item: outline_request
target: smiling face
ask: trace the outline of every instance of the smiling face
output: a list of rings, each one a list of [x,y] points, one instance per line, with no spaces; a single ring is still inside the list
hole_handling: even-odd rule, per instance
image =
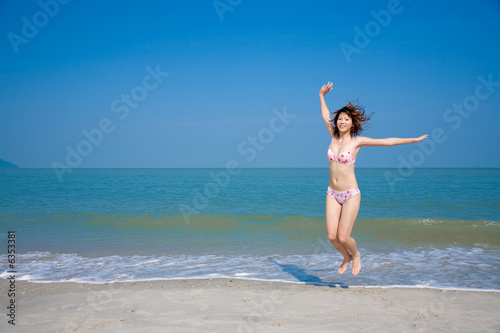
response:
[[[336,124],[336,126],[338,129],[340,133],[342,133],[349,132],[351,129],[353,125],[352,119],[350,117],[346,112],[341,112],[338,117]]]
[[[363,131],[363,127],[366,122],[371,119],[371,115],[367,116],[365,113],[364,109],[357,101],[350,102],[346,105],[333,113],[335,117],[331,119],[334,129],[333,135],[338,138],[342,133],[342,135],[349,134],[353,138],[358,135]]]

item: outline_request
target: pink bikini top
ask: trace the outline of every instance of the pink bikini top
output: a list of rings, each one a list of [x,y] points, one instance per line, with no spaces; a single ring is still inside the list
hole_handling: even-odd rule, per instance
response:
[[[350,165],[354,165],[356,160],[354,156],[352,154],[350,149],[344,152],[339,153],[336,157],[333,151],[332,151],[330,147],[329,146],[327,154],[329,161],[335,161],[342,164]]]

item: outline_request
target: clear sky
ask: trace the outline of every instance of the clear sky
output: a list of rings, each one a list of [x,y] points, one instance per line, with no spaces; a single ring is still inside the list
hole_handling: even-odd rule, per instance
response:
[[[357,99],[373,117],[363,135],[375,138],[430,136],[425,145],[362,148],[357,159],[357,167],[396,167],[405,162],[417,167],[500,167],[500,3],[494,0],[456,1],[393,0],[389,1],[264,1],[260,0],[148,1],[30,1],[0,0],[0,158],[24,167],[51,168],[54,164],[72,167],[225,167],[228,161],[235,160],[243,167],[328,167],[327,150],[330,138],[321,118],[318,91],[323,84],[332,81],[335,88],[326,98],[329,109],[336,110],[352,99]]]

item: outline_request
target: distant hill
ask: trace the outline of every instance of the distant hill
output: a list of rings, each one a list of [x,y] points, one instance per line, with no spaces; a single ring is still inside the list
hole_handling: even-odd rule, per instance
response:
[[[0,159],[0,168],[18,168],[20,167],[12,163],[6,161],[2,159]]]

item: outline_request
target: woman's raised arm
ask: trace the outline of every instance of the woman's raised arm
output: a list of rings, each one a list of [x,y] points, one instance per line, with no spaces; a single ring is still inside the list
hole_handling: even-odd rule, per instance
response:
[[[426,134],[416,138],[392,138],[378,139],[374,139],[366,137],[358,137],[357,139],[359,147],[366,146],[388,146],[401,145],[406,144],[417,143],[427,138],[429,136]]]
[[[322,86],[320,90],[319,95],[321,105],[321,109],[322,117],[329,132],[332,137],[334,133],[334,131],[330,116],[330,112],[328,108],[324,99],[324,95],[331,91],[333,84],[334,83],[328,82],[327,84]]]

